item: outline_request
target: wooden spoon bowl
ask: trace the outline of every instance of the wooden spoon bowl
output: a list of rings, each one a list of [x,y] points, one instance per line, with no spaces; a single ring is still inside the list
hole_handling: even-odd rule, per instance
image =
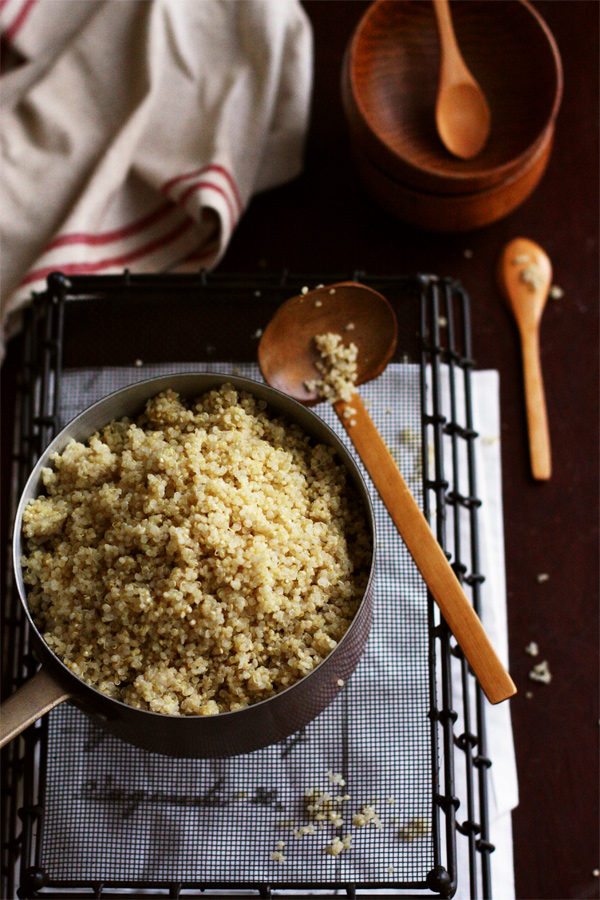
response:
[[[557,45],[544,20],[526,0],[473,0],[451,3],[456,37],[467,66],[485,94],[491,111],[491,133],[481,152],[472,159],[458,159],[445,148],[436,130],[435,113],[440,65],[440,43],[432,0],[377,0],[366,11],[348,45],[342,72],[342,97],[351,137],[378,168],[405,186],[431,193],[471,193],[493,187],[519,172],[553,128],[562,97],[562,65]]]
[[[397,327],[395,315],[388,301],[376,291],[354,282],[346,282],[333,286],[318,288],[290,299],[281,306],[263,334],[259,346],[259,364],[264,377],[269,384],[305,404],[311,406],[321,401],[316,391],[307,389],[306,382],[320,376],[315,364],[319,357],[314,345],[314,335],[331,332],[340,333],[356,344],[359,350],[357,361],[358,371],[357,384],[362,384],[382,373],[393,356],[397,338]]]
[[[440,138],[449,151],[461,159],[470,159],[478,155],[489,138],[491,123],[491,113],[485,95],[466,64],[457,42],[450,10],[449,0],[433,0],[440,33],[441,55],[440,77],[436,105],[436,124]]]

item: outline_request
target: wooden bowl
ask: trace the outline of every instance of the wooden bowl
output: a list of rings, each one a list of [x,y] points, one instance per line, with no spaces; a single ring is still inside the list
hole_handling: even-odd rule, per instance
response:
[[[458,42],[466,62],[486,95],[491,109],[492,124],[490,138],[481,153],[472,160],[458,160],[448,152],[437,135],[434,116],[440,61],[438,32],[431,0],[376,0],[366,11],[348,45],[342,72],[342,100],[353,140],[382,171],[403,184],[424,191],[447,194],[472,193],[498,185],[522,169],[553,130],[562,95],[562,66],[559,51],[546,23],[526,0],[452,0],[451,9]]]
[[[507,216],[525,201],[538,185],[545,171],[551,153],[553,130],[545,138],[526,165],[517,173],[510,176],[502,182],[479,192],[464,194],[435,194],[421,191],[395,180],[376,166],[359,145],[353,144],[354,157],[358,172],[368,192],[384,209],[405,223],[427,230],[442,233],[465,232],[488,225]]]

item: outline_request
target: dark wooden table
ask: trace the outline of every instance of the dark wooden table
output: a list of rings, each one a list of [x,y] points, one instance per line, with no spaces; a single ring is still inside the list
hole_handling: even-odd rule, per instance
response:
[[[315,28],[315,91],[304,175],[293,184],[255,199],[233,239],[221,270],[288,267],[291,271],[344,272],[357,267],[371,273],[430,272],[459,278],[472,298],[474,354],[479,368],[497,368],[501,381],[502,457],[511,672],[520,692],[511,700],[521,799],[513,818],[517,898],[585,898],[598,896],[598,775],[598,77],[598,3],[560,0],[534,3],[553,31],[563,59],[565,86],[552,157],[545,178],[524,205],[505,220],[479,231],[463,235],[436,236],[405,227],[375,206],[358,183],[350,156],[339,94],[340,66],[345,45],[366,4],[309,0],[304,4]],[[553,451],[553,476],[548,483],[537,483],[530,477],[518,335],[494,282],[494,265],[505,242],[522,234],[544,246],[554,265],[554,281],[564,290],[564,298],[549,303],[542,320],[541,345]],[[533,661],[523,650],[532,639],[538,642],[554,676],[550,685],[535,685],[527,678]]]
[[[565,89],[550,166],[540,186],[521,208],[501,222],[470,234],[449,236],[428,234],[402,225],[381,210],[369,199],[358,181],[351,160],[339,92],[340,66],[345,45],[366,4],[359,0],[306,0],[305,7],[314,26],[315,52],[314,98],[304,174],[293,183],[255,198],[241,222],[218,271],[234,273],[264,269],[340,273],[360,269],[372,274],[430,272],[459,278],[472,298],[474,352],[478,367],[499,369],[501,381],[502,457],[511,672],[520,692],[511,702],[521,799],[513,818],[517,898],[598,898],[599,837],[598,832],[598,329],[598,23],[600,4],[586,0],[534,2],[557,38],[564,65]],[[553,476],[548,483],[535,483],[530,476],[517,330],[494,283],[494,266],[504,243],[516,236],[527,236],[543,246],[553,261],[555,282],[565,291],[562,299],[550,301],[543,318],[541,345],[553,451]],[[19,342],[9,349],[3,369],[3,449],[9,446],[11,407]],[[538,643],[554,674],[550,685],[535,685],[527,678],[533,662],[523,649],[532,639]],[[3,502],[6,497],[6,465],[3,461]]]

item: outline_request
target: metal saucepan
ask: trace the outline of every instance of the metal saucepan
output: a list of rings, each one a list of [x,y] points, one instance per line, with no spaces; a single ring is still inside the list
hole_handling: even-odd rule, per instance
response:
[[[375,547],[375,530],[373,508],[362,476],[350,454],[335,434],[316,414],[279,391],[248,379],[221,374],[196,373],[165,376],[143,381],[111,394],[85,410],[62,430],[42,454],[28,480],[19,503],[14,529],[13,562],[17,588],[28,620],[34,651],[41,664],[39,671],[3,704],[1,712],[0,742],[2,746],[59,703],[70,699],[111,733],[133,745],[169,756],[202,758],[227,757],[249,752],[279,741],[306,725],[330,704],[354,670],[364,650],[372,620]],[[146,401],[169,387],[185,398],[193,398],[227,383],[268,403],[271,413],[298,424],[314,439],[334,447],[363,503],[373,543],[373,553],[367,588],[352,623],[334,650],[311,673],[278,694],[241,710],[208,716],[167,715],[138,709],[111,698],[90,686],[70,671],[44,641],[29,612],[21,564],[23,511],[29,501],[43,493],[41,469],[50,465],[51,455],[62,451],[71,439],[84,442],[95,432],[116,419],[136,416],[142,412]]]

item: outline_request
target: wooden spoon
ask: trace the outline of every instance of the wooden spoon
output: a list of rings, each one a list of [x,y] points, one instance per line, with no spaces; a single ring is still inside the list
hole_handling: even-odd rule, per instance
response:
[[[448,0],[433,0],[439,30],[441,47],[441,65],[435,115],[438,133],[446,148],[454,155],[465,160],[473,158],[481,151],[487,140],[490,132],[491,114],[485,95],[465,64],[458,46],[452,22]]]
[[[539,330],[542,314],[546,304],[552,279],[552,268],[550,260],[541,247],[526,238],[517,238],[506,245],[499,259],[497,276],[500,288],[508,301],[517,322],[520,334],[523,364],[531,467],[534,478],[538,480],[548,480],[551,475],[551,455],[548,422],[539,349]]]
[[[342,335],[345,343],[354,342],[358,348],[358,385],[382,373],[395,351],[397,329],[395,315],[385,298],[366,286],[351,281],[317,289],[286,301],[279,309],[263,333],[258,350],[259,365],[266,382],[309,406],[321,402],[317,392],[306,387],[305,381],[320,377],[315,365],[319,357],[314,345],[315,335],[331,332]],[[355,393],[351,402],[337,401],[334,407],[415,563],[490,702],[497,703],[516,693],[515,685],[496,654],[479,620],[421,510],[406,484],[386,445],[371,419],[359,395]]]

